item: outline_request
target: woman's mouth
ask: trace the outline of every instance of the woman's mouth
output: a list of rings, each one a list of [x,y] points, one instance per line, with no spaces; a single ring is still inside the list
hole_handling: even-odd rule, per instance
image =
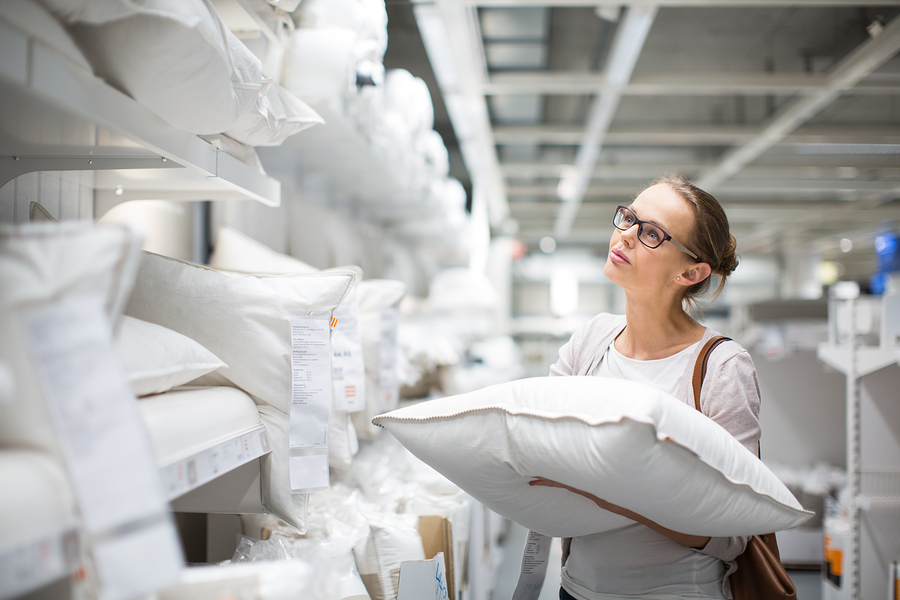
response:
[[[610,259],[614,262],[620,264],[630,264],[630,262],[623,252],[617,249],[613,249],[610,253]]]

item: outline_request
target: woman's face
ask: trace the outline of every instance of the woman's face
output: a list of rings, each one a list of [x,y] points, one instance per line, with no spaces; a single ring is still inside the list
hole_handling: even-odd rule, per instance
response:
[[[610,250],[604,269],[605,275],[613,282],[627,290],[640,290],[657,291],[672,285],[682,285],[674,280],[688,267],[694,263],[693,259],[668,241],[653,249],[647,247],[638,240],[638,227],[636,225],[624,232],[614,227],[610,245]],[[658,184],[645,189],[629,207],[640,220],[653,222],[676,240],[689,246],[694,218],[689,204],[665,184]]]

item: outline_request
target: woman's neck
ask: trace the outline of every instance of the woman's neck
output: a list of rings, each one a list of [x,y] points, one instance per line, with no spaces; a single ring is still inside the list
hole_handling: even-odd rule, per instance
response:
[[[627,296],[626,303],[626,328],[617,338],[615,342],[617,351],[627,357],[642,360],[652,360],[668,357],[684,349],[700,340],[706,329],[686,313],[679,303],[666,302],[661,299],[638,301]]]

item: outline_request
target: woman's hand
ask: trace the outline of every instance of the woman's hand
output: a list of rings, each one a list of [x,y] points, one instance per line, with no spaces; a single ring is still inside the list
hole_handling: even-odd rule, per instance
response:
[[[561,488],[583,496],[591,500],[600,508],[636,521],[665,536],[687,547],[694,549],[701,549],[706,546],[711,537],[706,536],[697,536],[685,534],[667,529],[652,521],[625,508],[613,504],[582,490],[542,477],[537,477],[529,482],[529,486],[537,486]]]

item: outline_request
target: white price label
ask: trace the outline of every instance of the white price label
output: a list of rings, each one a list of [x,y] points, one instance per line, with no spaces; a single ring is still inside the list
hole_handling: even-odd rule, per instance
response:
[[[292,380],[289,437],[289,466],[291,489],[294,493],[317,491],[329,488],[328,455],[328,427],[331,408],[332,378],[331,314],[310,314],[290,318]]]

